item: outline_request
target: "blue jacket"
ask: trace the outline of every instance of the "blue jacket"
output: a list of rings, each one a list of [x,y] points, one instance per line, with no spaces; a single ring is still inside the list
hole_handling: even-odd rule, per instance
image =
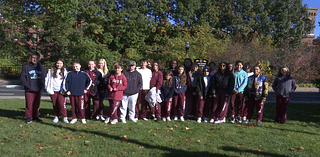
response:
[[[180,76],[178,75],[179,76],[174,76],[173,80],[175,83],[174,93],[176,94],[180,94],[185,93],[187,89],[187,85],[183,86],[180,84]]]
[[[79,72],[72,71],[68,73],[66,78],[64,79],[63,83],[64,91],[66,92],[70,91],[72,96],[83,96],[84,94],[84,90],[89,90],[90,86],[91,86],[92,82],[90,78],[86,72],[81,71]]]
[[[252,96],[250,95],[255,95],[255,99],[257,100],[261,99],[265,101],[268,94],[268,79],[264,76],[260,74],[256,77],[253,75],[248,78],[248,83],[245,90],[246,92],[245,96],[248,97]],[[254,86],[253,84],[254,81]]]
[[[236,69],[234,73],[235,75],[235,83],[234,90],[237,90],[240,94],[240,92],[244,92],[244,90],[247,85],[248,79],[248,75],[246,71],[245,73],[245,71],[241,69],[240,71],[236,71]]]

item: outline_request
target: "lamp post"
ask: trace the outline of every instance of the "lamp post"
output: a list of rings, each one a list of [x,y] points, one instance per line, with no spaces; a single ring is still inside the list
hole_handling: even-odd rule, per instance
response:
[[[189,51],[190,43],[188,42],[186,42],[186,53],[187,55]]]

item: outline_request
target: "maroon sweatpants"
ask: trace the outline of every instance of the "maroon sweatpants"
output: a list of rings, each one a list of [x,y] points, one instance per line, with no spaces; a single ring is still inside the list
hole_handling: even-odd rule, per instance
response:
[[[52,101],[53,106],[54,116],[59,116],[59,112],[61,113],[61,117],[63,118],[67,117],[66,99],[66,97],[65,97],[61,94],[59,93],[61,92],[54,92],[54,94],[52,95],[50,95],[50,97]]]
[[[118,119],[118,115],[117,113],[119,112],[117,112],[121,102],[121,100],[113,100],[109,99],[110,106],[108,112],[107,117],[111,117],[113,119]]]
[[[203,116],[207,118],[209,117],[209,112],[211,107],[211,103],[212,99],[199,99],[198,97],[197,113],[197,117],[200,118],[198,117],[203,117]]]
[[[155,107],[150,107],[150,112],[151,114],[156,116],[157,117],[161,117],[161,107],[159,103],[156,103]]]
[[[255,99],[255,95],[251,95],[248,101],[248,110],[247,119],[251,119],[253,114],[254,107],[256,107],[256,117],[257,121],[259,120],[261,121],[263,116],[263,112],[265,101],[260,100],[262,99],[256,100]]]
[[[216,94],[215,101],[213,101],[213,105],[214,107],[212,108],[216,108],[215,113],[214,111],[214,116],[211,117],[219,118],[219,120],[223,120],[227,115],[228,107],[228,102],[230,101],[226,100],[225,101],[226,95],[226,93],[224,92],[220,92]]]
[[[136,105],[135,116],[135,118],[138,118],[139,116],[139,105],[141,102],[140,118],[146,118],[147,112],[147,107],[148,105],[150,109],[149,103],[145,100],[145,97],[148,92],[148,90],[139,90],[139,93]]]
[[[100,107],[99,96],[98,94],[94,94],[88,93],[91,91],[87,91],[89,92],[85,93],[84,97],[85,103],[85,111],[86,117],[90,118],[91,116],[96,117],[98,115],[103,115],[103,107]],[[91,114],[90,106],[91,104],[91,98],[93,102],[93,113]]]
[[[39,117],[39,111],[41,96],[42,91],[40,90],[39,92],[35,92],[25,91],[26,108],[25,112],[25,116],[27,117],[31,117],[35,118]]]
[[[287,110],[289,103],[290,97],[283,97],[280,95],[276,95],[276,113],[275,122],[278,122],[285,123],[287,118]]]
[[[84,96],[71,96],[73,95],[70,96],[70,100],[72,111],[72,119],[76,119],[77,117],[77,116],[81,119],[85,119],[84,101]]]
[[[231,117],[233,115],[234,117],[235,113],[235,108],[237,108],[237,116],[239,117],[243,117],[244,101],[244,99],[242,95],[243,95],[242,93],[238,93],[236,94],[232,94],[230,97],[230,113]]]
[[[170,117],[171,115],[172,102],[172,98],[171,98],[167,101],[163,101],[161,104],[161,113],[163,117]]]
[[[187,109],[187,115],[191,115],[195,116],[196,115],[197,107],[198,96],[197,94],[193,95],[192,93],[187,93],[188,108]]]
[[[186,105],[185,98],[185,93],[181,93],[183,94],[174,94],[173,99],[173,103],[172,101],[173,107],[173,116],[184,116],[185,110],[185,103]]]

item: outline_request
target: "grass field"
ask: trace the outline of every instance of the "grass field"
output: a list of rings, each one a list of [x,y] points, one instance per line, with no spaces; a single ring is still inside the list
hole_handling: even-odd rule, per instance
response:
[[[85,125],[79,122],[72,124],[66,124],[59,122],[55,124],[51,122],[53,115],[52,106],[50,100],[41,100],[40,118],[45,122],[41,123],[33,122],[29,124],[24,123],[25,118],[24,113],[25,104],[24,100],[16,99],[0,100],[0,156],[84,156],[198,156],[273,156],[287,157],[296,156],[312,156],[316,157],[320,156],[320,104],[289,104],[288,119],[286,125],[273,123],[273,119],[275,114],[275,104],[266,104],[264,111],[263,124],[257,126],[255,123],[245,124],[231,124],[230,122],[221,124],[198,123],[194,121],[186,122],[175,121],[158,123],[154,121],[139,121],[136,123],[129,121],[125,124],[120,123],[113,125],[95,121],[88,121]],[[68,105],[68,112],[71,107]]]

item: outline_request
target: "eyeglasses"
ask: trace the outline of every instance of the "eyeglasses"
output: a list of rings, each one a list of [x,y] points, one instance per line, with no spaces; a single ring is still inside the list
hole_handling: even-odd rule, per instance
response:
[[[225,67],[227,65],[222,64],[224,65],[220,65],[221,67]]]

